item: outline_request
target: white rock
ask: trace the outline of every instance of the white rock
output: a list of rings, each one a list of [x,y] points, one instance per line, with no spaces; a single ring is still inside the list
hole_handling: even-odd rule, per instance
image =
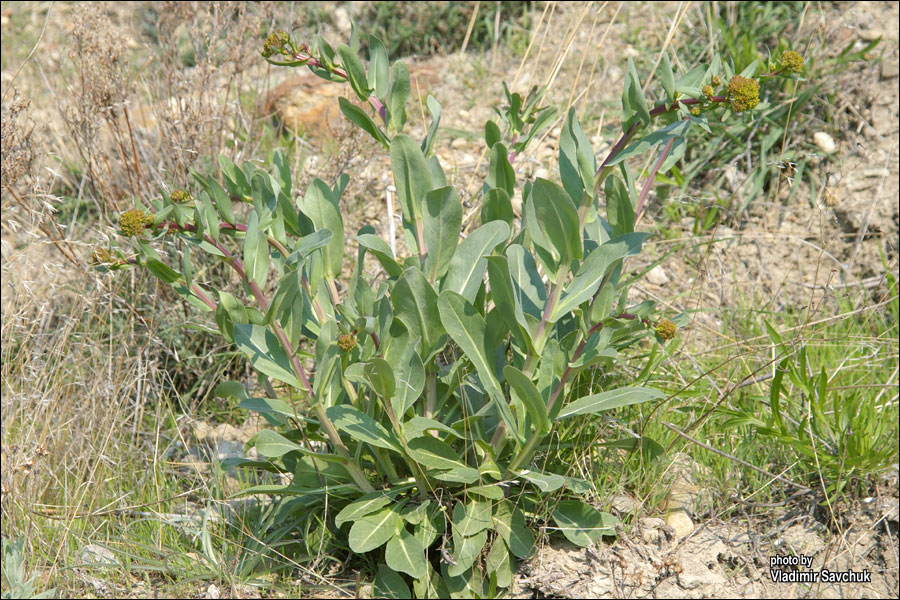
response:
[[[675,534],[676,539],[681,539],[693,532],[694,528],[694,524],[688,514],[683,510],[674,510],[669,513],[666,520],[666,524],[672,528]]]
[[[451,147],[455,149],[463,149],[468,145],[468,141],[464,137],[460,137],[455,139],[451,142]]]
[[[828,154],[834,153],[837,149],[837,145],[832,136],[825,132],[815,132],[813,137],[815,144],[824,152]]]
[[[654,285],[663,286],[667,284],[670,280],[661,265],[657,265],[648,272],[646,276],[648,282]]]
[[[82,548],[80,555],[81,561],[89,565],[97,567],[114,567],[120,564],[115,554],[106,547],[94,544],[89,544]]]

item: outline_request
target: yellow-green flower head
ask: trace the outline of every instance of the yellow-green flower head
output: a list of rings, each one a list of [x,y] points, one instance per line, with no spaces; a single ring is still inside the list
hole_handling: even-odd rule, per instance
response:
[[[342,351],[347,352],[353,349],[356,345],[356,339],[352,335],[348,334],[341,334],[338,339],[338,345]]]
[[[262,52],[263,57],[267,58],[277,54],[285,54],[285,47],[290,41],[288,34],[281,30],[277,30],[268,36],[264,44]]]
[[[90,260],[90,264],[94,266],[101,266],[115,262],[111,254],[107,248],[100,247],[93,251]]]
[[[690,110],[691,115],[696,116],[700,116],[701,112],[701,111],[700,107],[696,106]]]
[[[178,203],[184,203],[189,201],[193,199],[191,195],[188,191],[181,189],[177,189],[171,192],[170,197],[171,201]]]
[[[722,84],[721,79],[718,75],[714,75],[711,80],[711,82],[713,86],[718,86]]]
[[[127,211],[120,216],[119,223],[122,234],[129,237],[141,235],[146,228],[152,225],[153,221],[152,216],[139,209],[133,209]]]
[[[714,96],[714,90],[713,86],[709,85],[707,85],[702,88],[702,93],[706,98],[710,98]]]
[[[791,50],[787,50],[782,53],[781,60],[782,67],[785,72],[795,73],[799,73],[803,70],[804,60],[800,54]]]
[[[658,337],[664,341],[672,340],[675,337],[677,330],[675,323],[668,319],[664,319],[657,323],[655,330]]]
[[[729,83],[727,90],[733,112],[741,112],[754,109],[759,103],[759,84],[755,80],[746,78],[739,76],[734,76]]]

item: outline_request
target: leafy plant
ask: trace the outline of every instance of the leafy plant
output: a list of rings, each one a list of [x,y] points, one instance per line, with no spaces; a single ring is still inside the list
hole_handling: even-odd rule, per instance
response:
[[[55,590],[49,590],[39,593],[35,592],[34,578],[26,579],[25,575],[24,548],[24,541],[20,539],[14,540],[8,540],[4,538],[2,546],[2,572],[4,583],[8,586],[2,595],[2,599],[23,598],[54,598]]]
[[[232,459],[226,464],[277,472],[289,483],[257,485],[243,492],[291,497],[278,517],[280,523],[297,514],[316,514],[346,538],[350,551],[376,559],[375,593],[392,597],[492,596],[511,585],[515,559],[528,557],[536,540],[533,528],[546,517],[569,541],[585,547],[614,532],[615,518],[584,502],[590,483],[545,468],[535,456],[549,452],[548,440],[559,422],[665,397],[640,382],[577,397],[576,374],[599,365],[613,367],[624,349],[649,336],[662,343],[676,335],[676,325],[667,318],[654,323],[651,301],[628,307],[622,261],[639,253],[649,234],[633,230],[653,182],[682,156],[689,127],[708,129],[706,112],[725,104],[734,112],[751,109],[759,102],[754,63],[739,74],[719,60],[676,78],[667,59],[662,62],[661,79],[665,100],[650,108],[631,60],[623,96],[623,136],[599,164],[572,109],[560,135],[560,184],[546,179],[518,182],[511,161],[547,122],[553,110],[540,107],[541,89],[524,98],[507,90],[507,105],[498,112],[505,128],[491,121],[484,126],[491,161],[481,197],[480,225],[464,236],[462,203],[433,152],[442,109],[432,96],[426,101],[433,120],[423,140],[403,133],[410,84],[404,63],[390,64],[385,46],[372,36],[368,70],[348,44],[333,48],[319,38],[312,51],[277,31],[267,38],[262,54],[275,65],[304,66],[325,79],[347,81],[360,103],[340,99],[341,111],[389,151],[409,257],[399,257],[368,225],[358,231],[355,268],[345,279],[342,269],[346,239],[339,201],[350,177],[342,175],[331,183],[316,179],[294,203],[291,172],[282,152],[275,153],[272,173],[220,157],[223,182],[196,172],[197,194],[155,199],[151,215],[142,206],[121,215],[121,232],[132,237],[137,256],[128,259],[121,251],[96,257],[105,269],[140,263],[193,305],[213,316],[222,336],[241,350],[257,371],[265,396],[254,396],[238,381],[221,382],[216,392],[264,416],[271,426],[250,442],[266,460]],[[254,306],[223,290],[209,290],[191,255],[199,251],[232,268]],[[657,156],[641,190],[627,160],[653,152]],[[609,441],[614,447],[659,447],[651,439]],[[379,263],[384,275],[365,278],[367,255]],[[521,218],[514,213],[511,199],[520,189],[524,202]],[[558,495],[549,516],[539,511],[550,495]],[[710,86],[722,76],[730,83],[717,93]]]

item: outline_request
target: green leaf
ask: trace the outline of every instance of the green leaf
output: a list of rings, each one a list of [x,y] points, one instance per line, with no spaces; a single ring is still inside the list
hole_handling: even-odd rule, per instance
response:
[[[488,269],[491,291],[491,297],[502,318],[522,349],[531,349],[532,341],[521,305],[518,301],[515,288],[510,275],[508,261],[505,256],[488,256]]]
[[[268,274],[269,262],[268,244],[265,233],[260,231],[259,224],[259,218],[255,210],[251,212],[247,228],[243,252],[245,272],[249,280],[256,283],[260,288],[264,288]]]
[[[326,247],[333,237],[333,233],[328,229],[320,229],[310,234],[302,237],[300,237],[294,245],[293,250],[288,258],[288,262],[301,264],[304,259],[315,250]]]
[[[394,374],[396,382],[396,393],[392,403],[393,408],[398,418],[402,417],[415,403],[421,396],[425,383],[425,369],[421,358],[418,353],[413,343],[404,352],[394,370]]]
[[[424,436],[427,431],[438,431],[452,436],[456,438],[463,438],[460,434],[451,427],[432,419],[420,416],[415,416],[402,424],[405,436],[409,440]]]
[[[562,183],[573,203],[577,206],[581,203],[583,194],[586,190],[592,193],[594,176],[596,171],[596,159],[588,139],[578,121],[573,106],[569,111],[559,139],[559,166]]]
[[[658,130],[651,133],[637,141],[631,144],[609,161],[606,166],[611,167],[635,155],[643,154],[656,146],[667,142],[673,138],[679,138],[685,135],[691,124],[691,120],[678,120]]]
[[[435,190],[430,191],[425,194],[425,209],[423,217],[425,245],[428,253],[425,260],[424,269],[428,276],[428,280],[433,283],[446,273],[456,248],[461,229],[462,211],[460,200],[454,188],[449,185]]]
[[[501,133],[498,125],[493,120],[489,120],[485,122],[484,131],[484,135],[487,148],[489,149],[501,140]]]
[[[349,405],[336,405],[326,408],[326,415],[334,424],[336,428],[357,440],[375,446],[395,451],[402,454],[402,449],[395,435],[387,430],[370,416]]]
[[[297,388],[301,387],[292,368],[290,360],[282,348],[275,334],[265,327],[256,324],[234,323],[233,328],[234,341],[239,348],[250,360],[251,364],[257,371]]]
[[[392,65],[390,76],[390,87],[387,100],[390,117],[390,123],[395,132],[400,133],[406,121],[406,116],[405,107],[410,94],[410,80],[408,68],[401,60]]]
[[[383,545],[393,537],[396,531],[400,516],[392,505],[376,513],[368,515],[354,522],[349,533],[348,542],[351,549],[357,553],[364,553],[375,549]]]
[[[568,540],[581,547],[586,547],[600,540],[603,535],[614,535],[616,519],[610,515],[596,510],[588,504],[578,501],[560,501],[553,513],[553,519]]]
[[[465,353],[466,357],[475,367],[481,381],[495,405],[509,432],[519,437],[510,409],[487,357],[493,355],[493,347],[489,351],[485,345],[486,324],[483,318],[463,296],[451,291],[443,291],[438,298],[438,305],[441,321],[449,334]]]
[[[523,312],[538,319],[542,317],[546,300],[546,288],[542,280],[533,256],[522,245],[513,244],[505,251],[509,261],[510,275],[513,281],[517,304],[522,307]]]
[[[407,445],[411,455],[416,462],[430,468],[442,470],[447,469],[453,469],[465,466],[458,454],[454,451],[450,445],[431,436],[424,436],[408,441]]]
[[[545,434],[550,431],[551,425],[543,398],[535,385],[523,372],[511,365],[505,365],[504,370],[504,376],[525,406],[538,432]]]
[[[388,542],[385,553],[385,560],[388,566],[396,571],[405,573],[416,579],[423,577],[426,573],[425,564],[426,560],[424,547],[418,539],[408,532],[405,527],[401,527],[398,533]]]
[[[338,200],[333,191],[325,182],[317,178],[311,182],[306,194],[300,204],[300,209],[313,223],[318,230],[328,230],[333,234],[323,251],[327,273],[332,277],[339,277],[341,273],[345,243],[343,223]]]
[[[370,88],[374,89],[376,97],[383,102],[385,101],[389,83],[389,61],[387,51],[383,42],[375,36],[368,35],[370,63],[368,74],[368,83]]]
[[[365,374],[376,394],[387,401],[394,397],[395,390],[395,380],[393,372],[390,365],[385,359],[375,357],[371,359],[365,364],[364,369]]]
[[[479,480],[480,476],[479,471],[470,467],[456,467],[456,468],[428,474],[438,480],[450,483],[471,484]]]
[[[459,533],[465,536],[471,536],[491,527],[492,523],[491,517],[492,513],[492,507],[491,502],[482,500],[476,500],[469,498],[468,502],[457,502],[454,508],[453,519],[453,525]]]
[[[676,86],[673,71],[667,53],[663,53],[660,74],[661,83],[666,94],[669,103],[673,103],[675,99]]]
[[[424,516],[419,522],[414,524],[414,536],[422,543],[423,547],[429,547],[441,535],[446,531],[446,518],[441,506],[434,502],[430,502],[426,508]]]
[[[356,237],[360,245],[364,247],[375,256],[390,277],[399,277],[403,270],[399,264],[395,259],[388,244],[382,239],[376,235],[372,234],[363,234]]]
[[[571,283],[567,286],[565,294],[553,309],[549,322],[553,323],[573,310],[582,303],[591,298],[597,290],[604,277],[619,259],[639,253],[643,242],[651,235],[643,232],[626,234],[602,244],[589,254],[579,268]]]
[[[511,555],[505,543],[499,540],[495,540],[488,555],[486,567],[488,573],[495,574],[497,586],[503,588],[509,587],[512,583],[513,571],[511,561]]]
[[[340,57],[348,77],[349,83],[359,99],[365,102],[372,91],[367,81],[365,69],[362,63],[355,52],[350,47],[345,44],[339,44],[337,48],[337,52]]]
[[[181,277],[178,272],[159,260],[152,258],[148,258],[145,262],[146,266],[150,272],[165,283],[171,284],[179,280]]]
[[[527,470],[523,470],[518,474],[523,478],[532,483],[543,492],[550,492],[561,488],[565,483],[565,478],[557,474],[546,474],[539,471]]]
[[[637,117],[641,123],[647,125],[650,121],[649,109],[641,88],[640,81],[633,60],[630,56],[628,59],[624,90],[623,91],[623,129],[626,131],[630,128],[633,122],[633,118]]]
[[[442,346],[441,339],[445,332],[442,326],[437,303],[438,298],[433,288],[419,269],[415,268],[408,268],[397,281],[391,295],[395,318],[399,319],[406,327],[412,339],[420,338],[422,345],[422,355],[427,357]]]
[[[220,155],[218,160],[223,174],[226,186],[231,194],[240,198],[245,198],[251,196],[251,191],[250,186],[243,172],[229,159],[224,155]]]
[[[287,402],[279,399],[255,397],[242,399],[237,407],[263,414],[278,415],[291,418],[295,418],[297,414]]]
[[[567,265],[574,259],[582,259],[581,233],[577,211],[570,197],[562,187],[546,179],[537,178],[532,188],[532,198],[539,228],[555,252],[555,256],[563,265]]]
[[[524,559],[528,557],[534,545],[534,536],[526,525],[524,517],[518,508],[508,501],[502,501],[495,506],[492,517],[494,527],[511,552],[519,558]]]
[[[607,219],[613,231],[612,235],[618,235],[633,232],[636,218],[634,205],[623,182],[617,177],[611,174],[605,182],[605,193],[607,209]]]
[[[335,526],[339,528],[343,526],[344,523],[358,520],[366,516],[379,511],[384,507],[394,502],[394,498],[380,491],[376,491],[365,495],[344,507],[335,517]]]
[[[500,188],[494,188],[486,192],[482,201],[481,216],[482,224],[497,220],[503,221],[512,226],[515,216],[509,196],[506,191]]]
[[[463,536],[454,526],[453,531],[453,554],[456,564],[448,566],[448,574],[452,577],[460,575],[473,565],[475,561],[481,553],[487,541],[487,531],[483,531],[471,536]]]
[[[218,240],[219,234],[219,224],[218,215],[212,203],[208,194],[204,192],[200,196],[196,203],[196,209],[205,232],[214,240]]]
[[[390,148],[390,141],[388,137],[364,110],[343,97],[338,98],[340,110],[348,119],[370,135],[374,139],[379,142],[387,148]]]
[[[490,500],[502,500],[504,497],[504,493],[503,488],[496,485],[487,485],[483,486],[468,487],[467,493],[479,495]]]
[[[584,397],[563,407],[557,416],[558,420],[573,416],[587,414],[596,414],[608,410],[658,399],[665,398],[666,394],[653,388],[641,387],[625,387]]]
[[[473,302],[480,286],[487,264],[485,256],[491,254],[494,248],[507,240],[510,232],[509,225],[502,221],[491,221],[481,226],[460,243],[453,256],[441,289],[458,293],[469,302]]]
[[[491,147],[490,154],[490,163],[488,173],[485,184],[489,189],[497,188],[502,189],[511,197],[515,191],[515,172],[510,163],[508,157],[508,149],[501,143],[496,143]]]
[[[441,106],[433,96],[428,95],[426,99],[426,104],[432,117],[432,121],[425,138],[422,143],[422,151],[426,157],[432,156],[438,129],[442,114]]]
[[[385,565],[379,565],[374,582],[375,597],[393,600],[404,600],[413,597],[407,584],[397,572]]]
[[[258,435],[255,444],[256,449],[260,454],[269,458],[278,458],[291,451],[304,450],[302,447],[277,433],[268,429],[263,429]]]
[[[414,225],[421,217],[420,207],[424,200],[426,194],[433,189],[432,177],[422,150],[410,136],[401,134],[394,137],[390,144],[391,164],[398,200],[401,206],[403,218],[408,227]],[[419,253],[424,253],[427,249],[421,248]]]

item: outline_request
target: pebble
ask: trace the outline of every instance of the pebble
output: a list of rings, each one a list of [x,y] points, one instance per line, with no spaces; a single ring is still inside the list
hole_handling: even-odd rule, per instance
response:
[[[451,143],[451,147],[455,149],[461,149],[465,148],[468,144],[467,138],[462,137],[454,139]]]
[[[205,592],[202,596],[203,598],[211,600],[218,600],[220,597],[220,592],[218,587],[214,584],[210,584]]]
[[[458,114],[460,119],[468,120],[470,116],[470,112],[464,109],[461,109]]]
[[[882,62],[881,69],[881,79],[888,79],[897,78],[900,74],[900,62],[896,61],[886,61]]]
[[[885,168],[874,168],[872,169],[864,169],[863,173],[865,177],[877,178],[886,177],[890,174],[889,170]]]
[[[873,41],[879,38],[883,38],[884,34],[880,29],[874,28],[869,29],[862,29],[859,33],[859,37],[863,40],[869,42]]]
[[[661,265],[657,265],[648,272],[646,276],[648,282],[654,285],[661,286],[666,285],[670,280]]]
[[[91,566],[100,567],[114,567],[120,564],[115,554],[106,547],[94,544],[88,544],[80,551],[80,558],[82,562]]]
[[[670,512],[666,519],[666,524],[672,528],[675,534],[676,539],[682,539],[694,531],[694,523],[688,515],[686,511],[679,509]]]
[[[824,152],[828,154],[834,153],[837,149],[837,145],[831,135],[821,131],[814,134],[813,139],[816,145]]]

